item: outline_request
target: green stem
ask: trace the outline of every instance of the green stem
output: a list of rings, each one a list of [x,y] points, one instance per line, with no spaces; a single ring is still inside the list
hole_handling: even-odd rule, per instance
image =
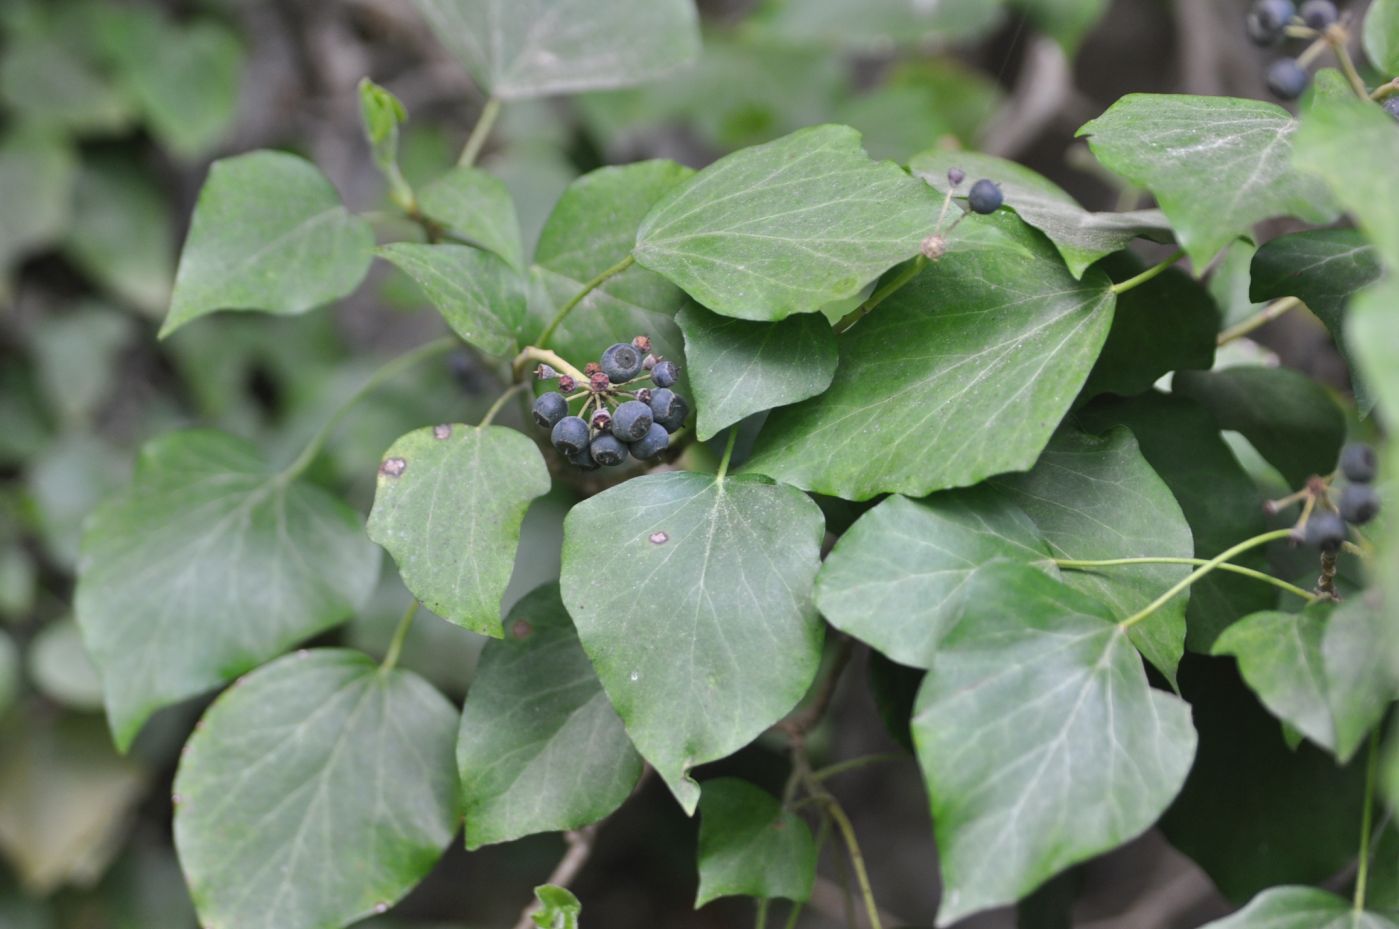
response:
[[[1160,275],[1177,263],[1186,253],[1184,249],[1179,249],[1166,259],[1137,275],[1122,282],[1113,285],[1109,290],[1115,295],[1120,295],[1146,283]]]
[[[768,898],[760,898],[757,903],[757,911],[754,925],[756,929],[766,929],[769,903]]]
[[[822,782],[850,771],[869,766],[902,760],[905,755],[892,752],[859,757],[830,765],[812,772],[811,779],[818,782]]]
[[[1256,536],[1239,543],[1204,563],[1141,610],[1119,623],[1120,628],[1127,629],[1147,618],[1181,592],[1187,589],[1194,583],[1236,555],[1279,539],[1290,537],[1293,531],[1289,528],[1270,531]]]
[[[635,262],[634,255],[628,254],[625,258],[603,271],[586,283],[580,291],[562,307],[535,341],[535,345],[542,348],[546,346],[559,326],[573,309],[592,292],[609,279],[627,270]]]
[[[499,115],[503,101],[492,96],[486,103],[461,153],[457,164],[461,167],[469,167],[474,164]]]
[[[1209,563],[1207,559],[1176,557],[1142,557],[1089,561],[1066,559],[1055,559],[1055,563],[1058,567],[1073,570],[1084,570],[1101,567],[1154,564],[1193,565],[1200,566]],[[1258,570],[1225,562],[1217,565],[1218,569],[1260,580],[1311,601],[1317,599],[1313,594],[1297,586]]]
[[[898,274],[876,290],[865,302],[838,321],[834,327],[834,331],[838,335],[847,331],[876,308],[890,296],[917,276],[928,264],[928,259],[920,254]]]
[[[382,384],[427,359],[451,350],[459,344],[456,336],[446,336],[424,344],[389,361],[378,369],[345,401],[334,412],[298,455],[279,475],[280,480],[288,482],[298,477],[310,466],[346,413],[361,399]]]
[[[396,627],[387,652],[380,666],[380,672],[386,672],[392,670],[396,665],[401,653],[402,648],[421,602],[414,598]]]
[[[738,430],[736,426],[730,428],[726,444],[716,476],[716,481],[721,482],[725,480],[735,446]]]
[[[526,346],[516,357],[512,363],[513,377],[518,380],[525,375],[524,366],[531,361],[546,364],[574,379],[577,387],[586,388],[589,378],[557,353],[535,346]]]
[[[1352,88],[1361,100],[1370,100],[1370,94],[1349,53],[1344,40],[1328,32],[1328,38],[1340,65]]]
[[[510,398],[528,387],[527,382],[521,382],[513,385],[504,391],[493,403],[483,416],[478,428],[484,429],[491,424],[496,416]]]
[[[1241,322],[1222,331],[1217,338],[1217,345],[1222,346],[1247,335],[1285,314],[1293,309],[1302,305],[1302,301],[1295,297],[1288,297],[1270,303],[1257,313]]]
[[[822,817],[815,840],[815,857],[819,860],[821,852],[829,836],[831,828],[831,821],[829,817]],[[800,901],[793,903],[788,919],[785,925],[785,929],[795,929],[804,907]]]
[[[882,929],[882,925],[863,857],[853,825],[838,800],[808,773],[804,777],[808,790],[823,803],[827,813],[844,841],[865,908],[870,929]]]
[[[1357,912],[1363,911],[1365,906],[1370,854],[1371,833],[1373,828],[1372,821],[1379,752],[1379,730],[1377,725],[1371,732],[1369,741],[1363,804],[1361,834],[1357,875],[1352,908]]]

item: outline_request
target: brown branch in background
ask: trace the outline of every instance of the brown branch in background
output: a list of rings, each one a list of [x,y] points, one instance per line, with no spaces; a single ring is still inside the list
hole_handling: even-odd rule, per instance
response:
[[[1027,149],[1056,119],[1073,97],[1072,73],[1068,60],[1059,44],[1046,36],[1036,35],[1028,44],[1021,72],[1008,98],[1009,102],[994,117],[983,138],[981,148],[988,153],[1009,158]]]
[[[853,654],[854,642],[847,636],[842,635],[837,651],[825,675],[817,684],[813,697],[806,707],[790,716],[777,725],[793,740],[799,740],[823,719],[829,707],[840,679]]]
[[[544,883],[565,888],[569,887],[590,858],[600,823],[594,824],[565,833],[566,851],[554,869]],[[541,908],[537,899],[523,909],[514,929],[530,929],[533,925],[532,916]]]

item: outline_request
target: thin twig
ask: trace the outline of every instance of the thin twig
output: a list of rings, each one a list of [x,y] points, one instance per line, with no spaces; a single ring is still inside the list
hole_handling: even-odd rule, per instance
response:
[[[396,628],[385,656],[380,666],[380,672],[387,672],[393,669],[396,665],[407,636],[420,605],[420,600],[413,598]]]
[[[486,103],[464,147],[458,160],[458,166],[468,167],[474,164],[498,116],[502,106],[502,100],[492,97]]]
[[[925,256],[919,255],[892,279],[878,289],[861,305],[840,319],[833,328],[837,336],[847,331],[876,308],[889,297],[917,276],[929,262]]]
[[[824,717],[829,708],[841,677],[853,654],[854,644],[852,639],[842,635],[836,653],[826,674],[818,684],[815,693],[806,708],[790,716],[778,725],[791,737],[800,738],[816,726]]]
[[[1258,312],[1235,325],[1225,329],[1217,336],[1217,346],[1222,346],[1250,334],[1263,326],[1302,305],[1302,301],[1295,297],[1288,297],[1271,302]]]
[[[1270,542],[1290,537],[1293,533],[1293,529],[1278,529],[1258,535],[1239,543],[1204,563],[1141,610],[1119,623],[1120,628],[1126,630],[1147,618],[1181,592],[1228,560],[1237,555]]]
[[[557,329],[573,309],[602,284],[611,278],[624,272],[634,264],[635,260],[633,254],[629,254],[614,265],[606,269],[585,284],[580,291],[561,308],[535,341],[535,345],[545,348]]]
[[[1120,295],[1149,282],[1169,269],[1187,254],[1184,249],[1179,249],[1164,260],[1133,277],[1111,286],[1110,291],[1115,295]]]
[[[1209,559],[1178,557],[1143,557],[1086,561],[1066,559],[1055,559],[1056,566],[1071,570],[1089,570],[1100,567],[1160,564],[1201,566],[1210,563]],[[1310,601],[1318,597],[1297,586],[1261,571],[1227,562],[1216,564],[1217,569],[1253,578],[1273,585]]]
[[[569,887],[590,858],[600,824],[596,823],[577,830],[572,830],[563,834],[568,848],[544,883],[565,888]],[[513,929],[532,929],[533,923],[532,917],[540,908],[539,901],[535,900],[525,907]]]

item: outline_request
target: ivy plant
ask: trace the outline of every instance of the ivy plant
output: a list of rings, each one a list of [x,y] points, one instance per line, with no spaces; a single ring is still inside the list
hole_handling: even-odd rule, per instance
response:
[[[182,752],[173,800],[175,845],[202,925],[334,929],[389,909],[432,869],[459,833],[469,848],[564,832],[569,850],[520,925],[586,926],[586,905],[567,888],[598,830],[652,771],[686,816],[698,816],[697,907],[726,896],[752,897],[759,928],[784,906],[795,926],[827,841],[849,860],[858,908],[873,929],[884,926],[860,831],[840,799],[839,774],[877,762],[915,765],[926,788],[942,888],[938,925],[1023,900],[1056,877],[1158,825],[1243,907],[1218,927],[1392,927],[1393,844],[1378,841],[1399,805],[1399,734],[1385,721],[1399,690],[1399,527],[1384,510],[1399,463],[1399,187],[1398,2],[1376,0],[1363,22],[1336,17],[1329,3],[1258,2],[1245,26],[1257,39],[1311,43],[1269,72],[1284,99],[1330,53],[1295,113],[1274,101],[1161,94],[1127,95],[1078,130],[1102,169],[1155,199],[1152,208],[1095,213],[1030,168],[985,153],[938,146],[899,163],[870,157],[855,127],[819,123],[738,149],[697,170],[664,159],[602,167],[570,183],[531,242],[506,185],[476,164],[502,114],[526,98],[659,86],[701,53],[697,13],[687,0],[418,0],[426,21],[487,97],[454,168],[417,183],[399,163],[405,105],[367,77],[360,86],[366,145],[386,184],[396,223],[356,213],[312,160],[283,151],[244,152],[214,161],[194,206],[160,337],[197,329],[225,311],[300,317],[354,292],[379,258],[417,283],[447,331],[372,372],[302,448],[280,461],[214,428],[169,431],[145,445],[129,484],[97,508],[82,534],[75,608],[117,748],[127,751],[155,711],[221,688]],[[483,415],[433,422],[429,407],[380,455],[367,517],[319,465],[337,430],[395,378],[464,347],[501,386]],[[832,759],[812,736],[853,662],[869,660],[871,680],[902,674],[910,683],[880,706],[913,751]],[[1305,306],[1323,320],[1352,366],[1353,397],[1235,351],[1261,325]],[[1283,800],[1264,794],[1248,809],[1210,804],[1232,741],[1275,759],[1292,803],[1335,810],[1324,839],[1258,821]],[[490,638],[461,707],[400,660],[413,623],[451,623]],[[384,659],[307,642],[364,610],[380,571],[397,572],[407,593]],[[522,597],[511,593],[526,514],[537,501],[567,499],[560,569]],[[179,151],[200,148],[217,112],[190,122],[183,99],[129,54],[138,100]],[[36,202],[74,168],[38,133],[8,139],[0,164]],[[979,29],[1001,15],[1000,3],[870,4],[899,28]],[[1241,319],[1220,312],[1212,288],[1231,248],[1277,217],[1290,222],[1240,269],[1256,308]],[[759,741],[786,753],[786,783],[764,784],[709,767]],[[1070,49],[1100,4],[1014,3]],[[1235,668],[1262,712],[1216,712],[1210,678]],[[833,22],[793,2],[761,24],[770,30]],[[0,633],[0,705],[13,690],[13,646]],[[182,48],[227,68],[218,33]],[[1239,855],[1212,854],[1209,828],[1239,836]],[[1313,886],[1350,867],[1350,899]],[[112,119],[96,98],[72,120]],[[33,236],[59,221],[40,201]],[[73,244],[99,262],[103,241]]]

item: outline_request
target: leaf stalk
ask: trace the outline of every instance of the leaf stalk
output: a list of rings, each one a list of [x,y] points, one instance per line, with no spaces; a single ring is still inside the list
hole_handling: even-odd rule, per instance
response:
[[[1149,282],[1168,270],[1187,254],[1184,249],[1179,249],[1167,258],[1137,275],[1124,281],[1111,286],[1110,292],[1116,295],[1120,295]]]
[[[1119,623],[1119,627],[1125,630],[1146,619],[1177,595],[1233,557],[1244,552],[1280,539],[1292,537],[1293,530],[1289,528],[1269,531],[1253,537],[1237,544],[1204,563],[1141,610]]]

